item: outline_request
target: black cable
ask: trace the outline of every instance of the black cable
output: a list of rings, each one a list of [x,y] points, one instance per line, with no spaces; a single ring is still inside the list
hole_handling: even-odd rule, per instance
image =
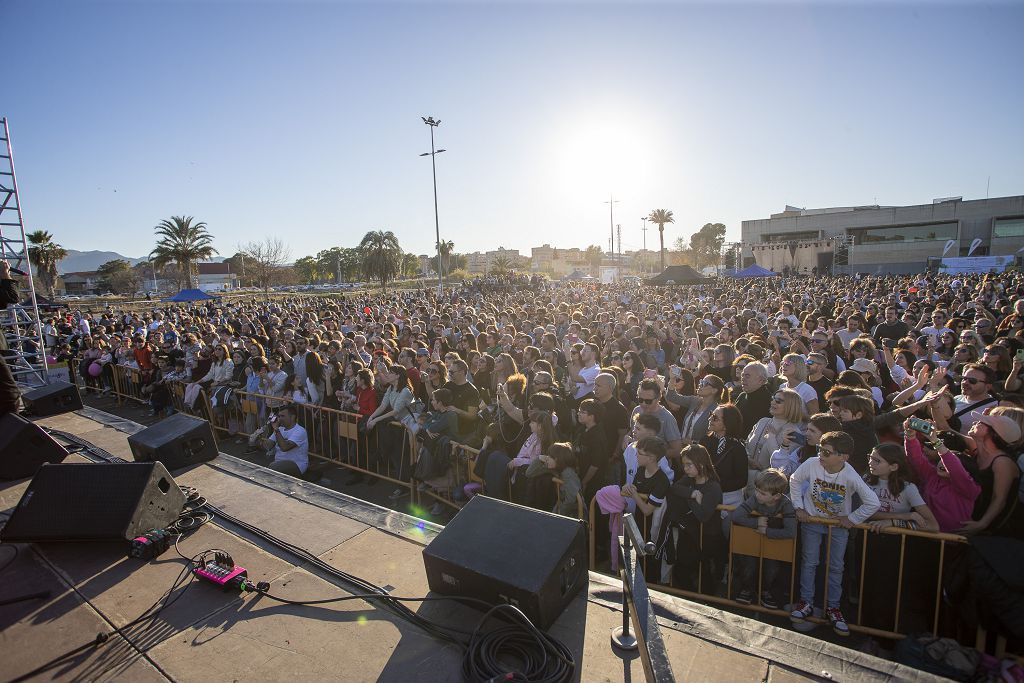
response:
[[[138,649],[123,632],[149,618],[150,624],[137,636],[145,632],[160,613],[180,599],[191,585],[191,579],[195,577],[190,570],[194,564],[196,558],[201,558],[208,550],[189,559],[168,590],[163,594],[137,618],[120,627],[114,627],[111,631],[98,633],[94,639],[57,656],[33,670],[13,679],[8,683],[21,683],[41,674],[60,664],[66,660],[92,647],[96,647],[105,643],[114,635],[119,635],[133,648]],[[184,575],[190,580],[181,592],[168,602],[167,599],[180,584]]]
[[[315,600],[292,600],[273,595],[266,590],[258,590],[259,594],[284,604],[303,605],[328,604],[358,599],[375,603],[440,639],[457,644],[464,649],[463,676],[466,681],[486,681],[496,678],[512,681],[537,681],[543,683],[559,683],[572,680],[575,667],[573,655],[561,642],[536,628],[518,608],[504,604],[494,605],[479,599],[462,596],[436,596],[413,598],[395,596],[367,581],[334,568],[307,551],[234,517],[211,505],[206,504],[221,518],[231,522],[312,564],[323,571],[348,583],[364,589],[365,593]],[[427,602],[431,601],[453,601],[481,605],[489,608],[466,642],[452,634],[466,635],[465,631],[434,622],[406,608],[401,602]],[[508,623],[481,635],[484,625],[494,617],[502,617]],[[510,672],[507,663],[510,659],[521,665],[519,670]]]

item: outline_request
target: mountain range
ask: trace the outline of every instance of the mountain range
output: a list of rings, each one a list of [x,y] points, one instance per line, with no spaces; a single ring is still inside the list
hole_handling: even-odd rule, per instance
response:
[[[146,262],[146,258],[136,258],[125,256],[116,252],[95,250],[87,251],[79,251],[72,249],[67,249],[68,255],[59,263],[58,270],[60,274],[75,272],[89,272],[94,271],[101,265],[109,261],[120,259],[128,261],[133,266],[141,262]],[[210,260],[216,262],[222,262],[225,257],[215,257]]]

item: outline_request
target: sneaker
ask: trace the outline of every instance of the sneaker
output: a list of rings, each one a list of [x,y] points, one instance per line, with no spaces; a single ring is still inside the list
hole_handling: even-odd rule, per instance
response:
[[[790,615],[791,620],[795,623],[804,623],[813,613],[813,606],[806,601],[801,600],[794,605]]]
[[[438,516],[444,513],[444,506],[440,502],[436,502],[431,508],[429,512],[430,516]]]
[[[764,590],[761,595],[760,604],[764,607],[768,609],[779,609],[779,604],[771,593],[770,591]]]
[[[408,489],[402,488],[397,488],[389,495],[389,499],[393,500],[397,500],[409,495]]]
[[[845,619],[838,607],[831,607],[826,609],[826,614],[832,626],[835,633],[840,636],[848,636],[850,632],[849,628],[845,621]]]
[[[750,589],[745,589],[740,591],[738,595],[735,598],[735,602],[744,605],[748,605],[752,604],[753,600],[753,593]]]

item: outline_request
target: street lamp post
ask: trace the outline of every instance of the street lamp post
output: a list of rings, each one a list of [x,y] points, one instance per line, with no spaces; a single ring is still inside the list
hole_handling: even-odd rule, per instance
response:
[[[648,219],[648,216],[643,216],[641,220],[642,220],[643,224],[642,230],[643,234],[643,250],[644,252],[643,269],[646,274],[647,253],[646,255],[646,236],[647,228],[646,223]]]
[[[602,203],[608,203],[610,208],[610,231],[609,254],[614,255],[614,250],[615,241],[614,243],[615,234],[613,212],[614,203],[619,203],[618,200],[614,200],[612,195],[610,195],[610,200]]]
[[[432,163],[433,185],[435,216],[435,231],[438,265],[438,294],[440,297],[443,293],[443,267],[441,253],[441,243],[439,233],[438,206],[437,197],[436,166],[436,155],[445,152],[445,149],[435,149],[434,130],[442,122],[431,117],[421,117],[424,123],[430,127],[431,141],[431,152],[420,154],[421,157],[430,155]]]

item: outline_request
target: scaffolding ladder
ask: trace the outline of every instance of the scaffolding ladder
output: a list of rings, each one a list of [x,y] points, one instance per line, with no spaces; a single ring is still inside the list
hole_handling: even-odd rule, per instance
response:
[[[8,118],[0,118],[2,137],[0,147],[0,255],[11,267],[24,272],[26,276],[11,275],[18,287],[19,301],[0,311],[0,330],[4,339],[0,341],[0,351],[9,367],[16,382],[26,387],[37,387],[48,383],[46,353],[33,278],[16,176]]]
[[[855,243],[855,239],[853,235],[846,234],[833,237],[833,275],[840,273],[845,273],[849,267],[849,262],[850,252]],[[844,270],[837,270],[837,268]]]

